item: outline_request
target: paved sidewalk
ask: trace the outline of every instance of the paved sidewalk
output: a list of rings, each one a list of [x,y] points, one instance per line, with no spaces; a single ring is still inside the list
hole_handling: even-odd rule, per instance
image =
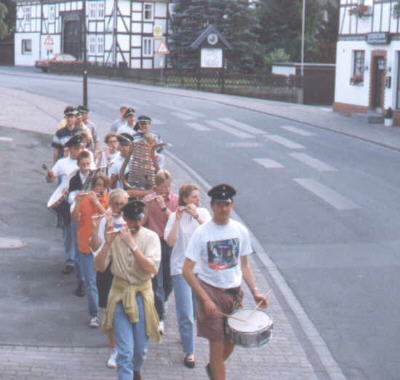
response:
[[[316,353],[307,341],[307,337],[319,335],[310,325],[304,324],[300,326],[293,321],[293,312],[301,314],[301,305],[295,311],[292,303],[288,308],[286,290],[282,278],[277,282],[279,275],[266,254],[256,245],[258,255],[251,258],[259,288],[267,290],[273,287],[274,293],[270,298],[268,313],[274,320],[275,326],[271,342],[266,346],[256,349],[237,348],[228,365],[228,379],[246,377],[257,380],[285,380],[344,379],[334,364],[329,368],[330,355],[322,345]],[[105,362],[109,351],[106,345],[106,338],[100,345],[87,344],[84,331],[79,347],[67,344],[27,345],[22,342],[16,344],[0,342],[0,380],[23,379],[108,379],[117,377],[114,371],[105,368]],[[312,107],[261,100],[175,89],[169,89],[132,84],[120,83],[117,85],[134,87],[149,91],[172,92],[177,95],[191,96],[253,110],[302,122],[319,127],[331,129],[400,150],[400,128],[387,128],[365,124],[358,119],[336,114],[323,107]],[[161,344],[151,343],[149,347],[149,354],[143,370],[143,377],[147,379],[206,379],[204,367],[207,362],[207,346],[203,339],[196,339],[196,367],[193,371],[183,367],[181,350],[176,325],[173,296],[168,305],[168,317],[166,323],[166,335]],[[0,88],[0,125],[48,134],[52,133],[65,104],[57,101],[19,91]],[[172,155],[167,158],[167,168],[173,173],[175,190],[183,183],[200,181],[195,174],[183,166]],[[53,226],[52,239],[59,243],[60,251],[54,250],[54,257],[61,259],[61,242]],[[105,128],[110,123],[94,114],[93,119],[101,127]],[[62,307],[61,300],[51,300],[55,309]],[[248,307],[254,306],[247,291],[245,300]],[[0,308],[13,308],[13,304],[4,304],[0,297]],[[2,128],[0,133],[4,136],[13,131]],[[38,168],[42,157],[33,157]],[[201,203],[206,204],[207,200],[203,191]],[[26,303],[28,308],[31,301],[27,296]],[[24,145],[16,141],[17,147],[21,148]],[[5,205],[6,199],[1,198],[1,205]],[[4,233],[0,222],[0,236]],[[29,124],[26,124],[26,115],[29,115]],[[86,312],[85,306],[82,306],[82,315]],[[2,328],[7,332],[7,326],[3,324]],[[24,287],[30,287],[27,281]],[[32,320],[32,324],[40,322]],[[25,148],[30,149],[29,143]]]

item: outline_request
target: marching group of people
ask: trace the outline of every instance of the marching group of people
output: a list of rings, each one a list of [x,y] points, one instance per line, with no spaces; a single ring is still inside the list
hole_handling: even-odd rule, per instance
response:
[[[233,350],[233,345],[228,339],[225,332],[226,316],[240,307],[243,294],[240,288],[243,277],[257,303],[264,307],[268,306],[266,297],[260,294],[247,258],[252,251],[249,233],[243,225],[231,219],[235,189],[225,183],[209,189],[211,216],[207,208],[200,207],[200,188],[194,184],[182,185],[177,195],[171,191],[172,176],[165,168],[160,136],[150,132],[151,118],[144,115],[137,117],[133,107],[121,106],[119,119],[114,122],[104,139],[105,148],[101,150],[96,126],[89,120],[89,109],[83,106],[76,107],[68,106],[64,112],[64,117],[53,137],[53,165],[46,175],[47,182],[58,182],[61,196],[50,207],[55,209],[62,232],[65,260],[63,274],[75,273],[77,281],[75,295],[81,297],[87,296],[90,328],[101,328],[108,336],[111,352],[107,362],[108,368],[116,368],[120,380],[140,380],[142,366],[146,356],[148,338],[159,341],[164,333],[164,320],[166,316],[166,302],[170,294],[174,291],[177,322],[182,343],[183,363],[188,368],[195,368],[195,321],[197,321],[197,335],[208,339],[210,350],[209,364],[205,367],[208,377],[213,380],[225,380],[225,362]],[[126,185],[129,168],[127,164],[138,140],[152,147],[153,187],[135,188]]]

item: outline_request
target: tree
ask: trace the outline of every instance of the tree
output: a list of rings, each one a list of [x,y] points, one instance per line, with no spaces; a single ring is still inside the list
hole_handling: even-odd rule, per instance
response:
[[[171,54],[170,58],[173,66],[179,68],[199,66],[199,52],[191,50],[190,46],[199,35],[208,25],[213,24],[233,46],[233,51],[227,52],[228,66],[230,69],[249,72],[253,70],[258,65],[260,66],[263,59],[263,53],[262,49],[258,47],[256,34],[258,22],[255,11],[249,5],[248,0],[178,0],[176,3],[174,13],[172,20],[172,34],[169,43]]]
[[[8,11],[8,10],[5,4],[1,3],[0,4],[0,40],[6,37],[7,36],[9,31],[8,26],[6,23],[6,18]]]
[[[257,7],[257,11],[261,26],[258,31],[258,36],[259,42],[265,47],[265,53],[282,48],[290,55],[291,60],[299,62],[301,54],[301,36],[302,14],[302,0],[259,0]],[[319,47],[318,38],[320,30],[321,12],[321,8],[319,0],[306,0],[306,6],[305,41],[305,61],[315,61],[318,57]]]
[[[0,40],[5,38],[14,32],[15,27],[16,9],[16,3],[12,0],[1,0],[0,3]]]
[[[320,47],[319,62],[335,62],[336,54],[336,45],[338,33],[339,23],[339,9],[338,5],[333,5],[330,1],[324,6],[322,11],[324,15],[322,19],[319,39]]]
[[[248,0],[237,0],[235,1],[228,1],[220,28],[222,33],[231,44],[233,49],[227,52],[228,62],[228,67],[236,71],[247,72],[253,72],[257,67],[262,66],[263,56],[263,50],[257,40],[258,20],[256,12],[254,8],[249,6]]]

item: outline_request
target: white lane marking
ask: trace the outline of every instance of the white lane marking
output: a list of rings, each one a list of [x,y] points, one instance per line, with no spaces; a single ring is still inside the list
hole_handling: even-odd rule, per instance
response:
[[[8,142],[12,142],[13,140],[13,138],[7,137],[0,137],[0,141]]]
[[[171,116],[172,115],[176,117],[186,121],[188,120],[192,120],[193,118],[194,117],[183,113],[177,112],[171,112]]]
[[[157,119],[153,117],[152,118],[152,124],[157,125],[161,125],[165,124],[165,122],[161,120]]]
[[[293,126],[281,126],[281,128],[297,134],[303,136],[309,137],[310,136],[314,136],[314,134],[310,132],[304,130]]]
[[[203,114],[193,111],[174,106],[162,104],[163,107],[171,110],[179,112],[183,112],[193,117],[193,118],[206,117]]]
[[[255,137],[251,135],[244,132],[240,131],[221,123],[217,121],[208,121],[207,124],[224,131],[233,135],[240,138],[252,138]]]
[[[248,132],[254,134],[262,134],[266,133],[264,131],[251,126],[233,119],[229,118],[220,118],[219,120],[229,125],[233,126],[246,132]]]
[[[232,148],[254,148],[262,146],[262,144],[261,143],[245,142],[236,142],[232,143],[228,143],[224,145],[227,147]]]
[[[294,158],[307,165],[321,172],[328,171],[336,171],[337,169],[323,162],[308,155],[304,153],[290,153],[290,155]]]
[[[271,159],[263,158],[256,158],[252,160],[263,166],[268,169],[281,168],[285,167],[284,166],[278,162]]]
[[[210,128],[209,128],[198,123],[192,122],[188,122],[190,123],[186,123],[186,125],[196,130],[201,131],[210,131]]]
[[[324,185],[313,179],[307,178],[295,178],[294,181],[326,202],[338,210],[351,210],[361,208],[357,204],[328,187]]]
[[[268,135],[266,139],[271,140],[284,146],[291,149],[304,149],[306,148],[302,145],[294,142],[288,139],[278,135]]]

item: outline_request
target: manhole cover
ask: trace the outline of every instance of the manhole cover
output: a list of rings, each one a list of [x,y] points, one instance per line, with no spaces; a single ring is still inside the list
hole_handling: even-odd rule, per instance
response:
[[[27,245],[26,244],[21,240],[17,238],[8,238],[0,237],[0,249],[14,249],[21,248]]]

